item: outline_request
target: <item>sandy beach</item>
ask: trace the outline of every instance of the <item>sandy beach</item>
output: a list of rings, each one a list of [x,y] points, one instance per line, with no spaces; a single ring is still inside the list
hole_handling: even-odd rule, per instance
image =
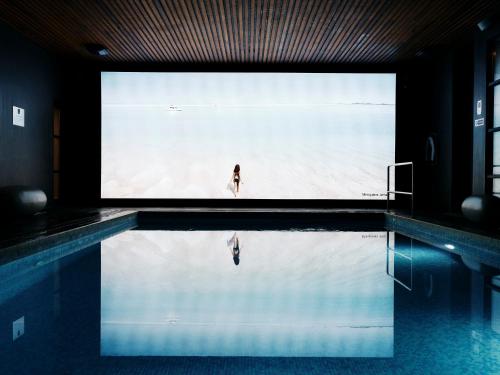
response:
[[[342,105],[310,115],[315,109],[293,110],[281,124],[269,124],[270,111],[250,112],[239,109],[238,114],[241,118],[234,128],[228,126],[223,114],[215,114],[210,124],[196,121],[204,115],[199,113],[191,114],[187,124],[171,120],[172,114],[168,112],[145,123],[138,128],[122,126],[118,137],[103,131],[102,158],[102,198],[235,198],[231,180],[234,164],[240,164],[242,181],[239,198],[324,199],[381,199],[386,188],[386,165],[394,161],[394,135],[386,130],[386,125],[394,115],[394,108],[385,106],[356,106],[356,115],[352,115],[352,106]],[[139,110],[112,109],[103,112],[103,118],[121,122],[139,122],[145,115]],[[305,128],[301,117],[308,117],[310,122]],[[187,115],[175,113],[176,118]]]

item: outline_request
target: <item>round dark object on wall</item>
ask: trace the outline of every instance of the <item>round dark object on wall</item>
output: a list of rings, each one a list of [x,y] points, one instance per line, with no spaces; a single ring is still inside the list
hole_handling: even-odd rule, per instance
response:
[[[461,209],[463,214],[466,218],[470,220],[478,223],[489,224],[493,224],[499,221],[500,215],[500,199],[496,197],[492,196],[468,196],[462,203]]]
[[[4,216],[5,214],[16,215],[31,215],[44,209],[47,203],[47,196],[42,190],[35,188],[24,186],[8,186],[0,188],[0,215]]]

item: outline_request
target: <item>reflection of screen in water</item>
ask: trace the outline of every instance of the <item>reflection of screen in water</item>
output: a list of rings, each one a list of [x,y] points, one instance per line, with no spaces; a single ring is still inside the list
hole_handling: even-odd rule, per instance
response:
[[[383,199],[386,188],[386,166],[394,162],[395,138],[395,74],[203,73],[144,73],[102,72],[102,177],[101,194],[103,198],[240,198],[307,199]],[[231,174],[236,163],[241,165],[242,184],[237,195]]]
[[[393,281],[386,273],[386,232],[262,232],[196,231],[192,232],[170,231],[129,231],[102,242],[101,309],[101,356],[259,356],[393,357]],[[239,264],[235,265],[236,236]]]

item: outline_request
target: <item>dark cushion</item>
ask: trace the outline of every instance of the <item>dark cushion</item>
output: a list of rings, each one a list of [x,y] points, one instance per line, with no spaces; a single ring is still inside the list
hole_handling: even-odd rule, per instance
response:
[[[467,256],[463,255],[465,256],[461,256],[462,261],[468,268],[472,270],[480,273],[487,277],[498,275],[499,271],[493,267],[480,263],[478,260],[472,257]]]
[[[468,196],[463,202],[461,207],[463,215],[468,219],[475,222],[488,224],[492,224],[498,221],[500,214],[500,199],[496,197],[492,196]]]
[[[25,186],[8,186],[0,188],[0,208],[2,216],[5,214],[20,215],[31,215],[44,209],[47,203],[47,195],[41,190],[36,188]]]

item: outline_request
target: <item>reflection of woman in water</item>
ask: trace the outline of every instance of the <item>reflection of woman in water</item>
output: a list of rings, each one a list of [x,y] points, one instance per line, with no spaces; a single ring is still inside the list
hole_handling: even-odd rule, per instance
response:
[[[238,164],[236,164],[234,168],[232,177],[232,181],[234,185],[233,192],[236,197],[239,192],[239,186],[241,181],[240,170],[240,165]]]
[[[235,232],[233,236],[228,242],[228,246],[231,246],[232,244],[232,254],[235,265],[238,265],[240,260],[239,258],[240,254],[240,250],[239,239],[237,233]]]

